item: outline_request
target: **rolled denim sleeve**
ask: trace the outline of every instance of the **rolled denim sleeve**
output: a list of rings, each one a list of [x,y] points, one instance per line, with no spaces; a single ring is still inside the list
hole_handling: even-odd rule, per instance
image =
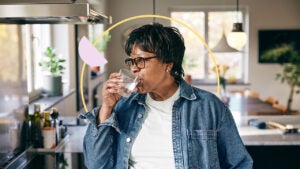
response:
[[[98,114],[100,108],[96,108],[91,111],[87,113],[81,115],[81,117],[89,120],[88,127],[84,137],[83,144],[83,151],[85,163],[87,168],[92,169],[113,169],[115,165],[116,153],[116,147],[115,138],[119,130],[118,127],[117,122],[115,119],[115,115],[113,112],[109,119],[106,120],[102,123],[98,125],[97,124],[96,118]]]
[[[225,108],[220,129],[218,133],[218,144],[219,156],[221,168],[232,169],[252,169],[253,162],[251,157],[247,151],[241,139],[239,134],[235,123],[231,113],[229,109]]]

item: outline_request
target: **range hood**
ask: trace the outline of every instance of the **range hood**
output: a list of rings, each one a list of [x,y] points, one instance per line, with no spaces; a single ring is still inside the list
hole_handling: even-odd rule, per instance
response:
[[[91,5],[87,0],[48,0],[50,1],[42,0],[0,0],[0,23],[13,24],[53,24],[62,23],[77,24],[100,23],[106,23],[111,24],[111,17],[105,15],[101,13],[94,10]]]

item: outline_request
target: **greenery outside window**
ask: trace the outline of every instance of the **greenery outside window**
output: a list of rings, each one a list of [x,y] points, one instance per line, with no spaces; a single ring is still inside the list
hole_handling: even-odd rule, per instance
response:
[[[1,60],[0,65],[0,77],[1,85],[6,86],[16,87],[20,87],[23,86],[23,83],[26,83],[26,57],[22,56],[21,50],[17,50],[20,48],[20,39],[19,39],[21,31],[20,26],[16,25],[0,24],[0,52],[1,50],[0,56]],[[4,90],[6,89],[1,88]]]

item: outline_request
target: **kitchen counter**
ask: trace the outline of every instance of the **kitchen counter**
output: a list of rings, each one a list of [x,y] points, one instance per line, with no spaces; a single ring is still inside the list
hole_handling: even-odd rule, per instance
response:
[[[263,145],[261,146],[268,145],[278,146],[283,145],[300,145],[300,133],[294,134],[283,134],[281,130],[277,129],[259,129],[252,126],[248,126],[248,120],[253,119],[258,119],[262,121],[266,121],[270,120],[278,122],[284,124],[291,124],[295,127],[300,128],[300,116],[295,116],[287,115],[285,116],[281,115],[276,116],[242,116],[238,117],[234,116],[238,129],[240,135],[245,145],[247,146],[256,145],[254,146]],[[63,152],[72,152],[77,153],[82,151],[83,138],[86,131],[87,125],[83,125],[79,126],[74,123],[76,122],[71,122],[71,120],[65,120],[70,121],[68,126],[68,137],[65,142],[64,146],[56,151]]]
[[[296,168],[300,168],[299,155],[300,157],[300,134],[284,134],[278,129],[259,129],[255,127],[248,126],[248,121],[251,119],[258,119],[262,121],[266,121],[270,120],[278,122],[284,124],[291,124],[296,127],[300,127],[300,116],[288,115],[280,115],[252,116],[236,114],[232,113],[237,124],[238,130],[245,145],[249,153],[254,160],[254,164],[253,168],[258,169],[269,169]],[[83,126],[68,126],[69,139],[61,150],[61,152],[82,152],[82,145],[83,139],[87,126],[87,125]],[[83,157],[82,153],[80,155],[76,155],[72,161],[83,161]],[[72,165],[72,167],[77,168],[84,168],[83,164],[77,163]],[[64,153],[66,158],[68,155]]]
[[[243,141],[246,146],[261,146],[270,145],[274,146],[291,145],[295,145],[300,146],[300,133],[294,134],[283,134],[280,129],[259,129],[252,126],[248,126],[248,120],[253,119],[258,119],[262,121],[266,121],[270,120],[278,122],[284,124],[291,124],[295,127],[300,128],[300,116],[288,115],[283,116],[282,114],[277,116],[242,116],[238,117],[234,116],[238,129],[240,135]],[[64,146],[58,151],[69,152],[82,152],[83,137],[86,131],[87,125],[79,126],[73,125],[68,126],[68,131],[69,137],[66,142]]]
[[[274,158],[282,158],[282,160],[276,162],[279,167],[287,163],[294,165],[300,165],[297,158],[300,154],[300,134],[284,134],[278,129],[259,129],[248,125],[248,120],[253,119],[258,119],[264,121],[271,120],[285,124],[291,124],[296,127],[300,127],[300,116],[258,116],[238,116],[234,115],[234,118],[237,124],[238,130],[245,145],[254,160],[256,161],[255,168],[261,168],[268,169],[264,164],[270,164],[274,163]],[[60,145],[55,150],[35,149],[29,149],[18,159],[27,159],[27,161],[31,161],[26,167],[30,166],[32,168],[44,166],[49,168],[61,168],[61,165],[68,163],[66,168],[79,169],[85,169],[83,157],[83,139],[88,125],[80,123],[73,117],[68,118],[64,117],[64,122],[66,122],[68,135]],[[18,164],[11,164],[6,168],[10,169],[15,168]],[[260,156],[268,156],[271,158],[268,162]],[[282,153],[274,153],[275,150]],[[285,156],[287,152],[289,155]]]
[[[233,111],[233,115],[237,125],[239,133],[244,143],[246,148],[254,161],[253,168],[256,169],[296,169],[300,168],[300,163],[299,159],[300,153],[300,134],[285,134],[279,129],[259,129],[253,126],[248,126],[248,121],[251,119],[257,119],[261,121],[269,121],[269,120],[281,123],[282,124],[290,124],[296,127],[300,127],[300,115],[281,115],[251,116],[236,114]]]
[[[254,165],[253,168],[258,169],[271,169],[294,168],[299,168],[300,166],[299,158],[300,154],[300,134],[284,134],[278,129],[259,129],[255,127],[248,126],[248,119],[259,119],[263,121],[271,120],[285,124],[292,124],[296,127],[300,127],[300,116],[281,116],[242,116],[237,118],[238,130],[245,145],[247,149],[254,161]],[[82,148],[83,137],[85,133],[87,126],[76,126],[72,127],[68,127],[69,138],[64,147],[60,151],[64,153],[67,157],[66,152],[71,152],[75,153],[78,152],[82,152]],[[72,164],[72,167],[79,166],[74,168],[84,168],[83,164]],[[83,161],[83,157],[82,153],[79,155],[74,159]]]
[[[299,133],[289,134],[283,134],[283,132],[279,129],[259,129],[253,126],[249,126],[248,124],[248,120],[253,119],[258,119],[261,121],[269,121],[269,120],[278,122],[282,124],[290,124],[297,128],[300,128],[300,116],[290,115],[276,115],[274,116],[234,116],[238,129],[240,135],[243,141],[246,146],[251,146],[256,145],[254,146],[262,145],[260,146],[270,145],[275,146],[292,145],[296,145],[300,146],[300,135]]]
[[[83,151],[83,138],[85,134],[87,127],[87,125],[83,126],[68,126],[68,132],[67,132],[69,136],[68,137],[65,144],[62,148],[58,150],[59,152],[74,153],[82,153]]]
[[[22,153],[18,156],[6,166],[4,167],[5,169],[26,168],[33,168],[46,169],[50,168],[52,169],[65,167],[67,169],[87,169],[84,165],[83,153],[83,138],[87,129],[87,125],[77,125],[72,123],[67,124],[67,135],[59,144],[55,149],[47,149],[39,148],[37,149],[29,148]]]
[[[55,149],[47,149],[39,148],[35,149],[31,148],[27,150],[31,152],[42,153],[82,153],[83,151],[83,138],[85,134],[87,127],[87,125],[81,126],[73,125],[69,125],[71,126],[67,126],[67,133],[65,138],[59,143]]]

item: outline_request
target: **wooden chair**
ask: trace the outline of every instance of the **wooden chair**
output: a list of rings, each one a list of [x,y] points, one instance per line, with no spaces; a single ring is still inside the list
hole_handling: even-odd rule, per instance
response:
[[[277,104],[273,104],[273,107],[283,112],[286,112],[287,111],[287,107],[285,105]]]
[[[270,96],[268,96],[264,101],[267,103],[272,104],[270,105],[277,104],[279,103],[277,98]]]

